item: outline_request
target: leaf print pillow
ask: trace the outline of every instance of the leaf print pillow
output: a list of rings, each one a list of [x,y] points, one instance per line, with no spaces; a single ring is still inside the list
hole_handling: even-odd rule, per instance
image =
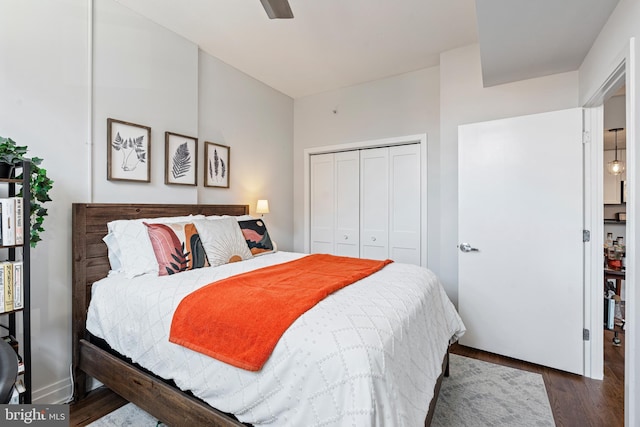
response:
[[[197,268],[208,267],[209,263],[197,230],[194,224],[190,222],[166,223],[160,223],[150,224],[145,222],[154,253],[159,267],[158,272],[159,276],[169,275]]]

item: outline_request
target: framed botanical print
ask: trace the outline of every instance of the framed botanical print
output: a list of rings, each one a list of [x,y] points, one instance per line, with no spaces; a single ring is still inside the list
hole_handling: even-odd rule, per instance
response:
[[[150,143],[151,131],[150,127],[109,118],[107,120],[107,180],[150,182],[150,155],[151,145]]]
[[[230,156],[230,147],[210,142],[205,142],[205,180],[204,185],[208,187],[218,187],[229,188]]]
[[[197,185],[197,138],[187,136],[169,132],[165,132],[165,184],[185,185],[189,185],[193,186]]]

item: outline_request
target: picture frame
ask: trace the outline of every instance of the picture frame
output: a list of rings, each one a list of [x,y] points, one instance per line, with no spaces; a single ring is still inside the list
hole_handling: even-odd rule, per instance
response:
[[[197,186],[198,147],[198,139],[193,137],[170,132],[165,132],[165,184],[172,185],[180,185]]]
[[[151,128],[147,126],[115,119],[107,118],[107,179],[114,181],[123,181],[150,182],[151,142]]]
[[[207,187],[214,187],[229,188],[230,164],[230,147],[223,145],[210,142],[205,142],[205,150],[204,185]]]

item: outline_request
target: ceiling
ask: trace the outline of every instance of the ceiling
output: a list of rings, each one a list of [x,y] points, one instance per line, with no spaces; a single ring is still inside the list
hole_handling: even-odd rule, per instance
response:
[[[618,2],[617,0],[477,0],[477,14],[484,87],[564,72],[577,70]]]
[[[190,0],[186,2],[171,0],[116,0],[120,3],[197,44],[202,50],[291,97],[297,98],[438,65],[440,52],[480,42],[485,86],[577,69],[618,0],[395,0],[289,0],[295,19],[269,20],[259,0]]]

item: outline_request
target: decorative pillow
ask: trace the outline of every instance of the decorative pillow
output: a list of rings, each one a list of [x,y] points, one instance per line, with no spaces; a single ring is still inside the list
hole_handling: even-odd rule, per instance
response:
[[[242,231],[242,233],[251,252],[255,256],[275,252],[276,249],[271,239],[267,230],[266,225],[262,219],[253,219],[249,220],[237,221]]]
[[[209,266],[207,258],[198,232],[194,224],[189,222],[169,223],[156,223],[150,224],[145,222],[149,236],[158,265],[158,274],[161,276],[175,274],[180,272]]]
[[[143,223],[167,223],[184,222],[204,218],[203,215],[191,215],[187,216],[173,217],[150,218],[130,220],[119,220],[108,222],[108,233],[116,237],[117,245],[111,243],[110,250],[117,246],[119,254],[114,250],[113,256],[118,258],[121,266],[121,270],[126,277],[130,278],[149,273],[157,274],[158,270],[158,264],[148,234],[147,230]]]
[[[226,217],[218,219],[207,219],[195,220],[194,223],[199,233],[205,251],[211,267],[252,258],[252,255],[246,243],[236,219],[232,217]]]

